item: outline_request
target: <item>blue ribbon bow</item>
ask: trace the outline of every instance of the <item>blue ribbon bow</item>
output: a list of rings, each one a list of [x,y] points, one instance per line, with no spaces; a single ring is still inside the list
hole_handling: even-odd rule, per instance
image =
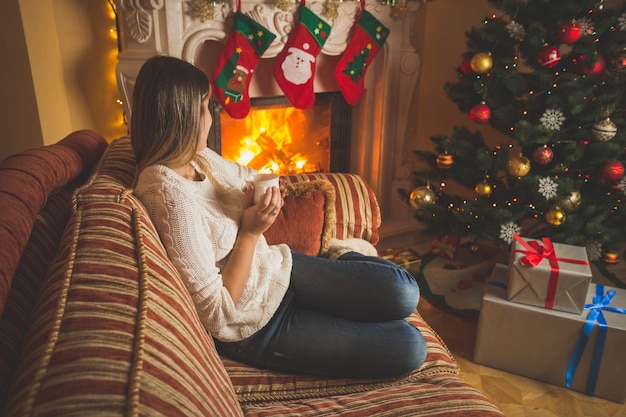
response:
[[[570,388],[572,380],[589,338],[597,321],[598,324],[598,333],[595,344],[590,371],[587,382],[586,393],[593,396],[595,390],[608,327],[603,311],[608,311],[622,314],[626,314],[626,308],[609,307],[609,306],[617,291],[609,290],[605,296],[604,291],[604,285],[596,285],[596,294],[593,299],[593,303],[584,305],[584,309],[590,311],[585,324],[581,335],[575,349],[567,370],[566,381],[566,386]]]

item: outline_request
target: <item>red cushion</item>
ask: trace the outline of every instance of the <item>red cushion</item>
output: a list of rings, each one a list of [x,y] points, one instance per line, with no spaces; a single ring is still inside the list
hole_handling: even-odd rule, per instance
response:
[[[311,256],[317,256],[328,249],[335,228],[335,193],[334,188],[327,180],[315,180],[306,182],[286,185],[287,191],[285,198],[285,203],[272,226],[264,234],[269,244],[287,243],[292,250]]]

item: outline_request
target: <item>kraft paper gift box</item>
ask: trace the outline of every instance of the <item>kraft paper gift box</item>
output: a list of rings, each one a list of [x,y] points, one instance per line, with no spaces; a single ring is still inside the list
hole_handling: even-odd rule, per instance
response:
[[[551,309],[581,314],[592,276],[585,248],[576,246],[554,243],[547,238],[540,240],[522,238],[516,235],[509,262],[509,277],[507,298],[511,301]]]
[[[408,270],[413,269],[416,273],[419,269],[419,265],[421,262],[421,257],[416,253],[408,249],[394,249],[388,248],[383,256],[382,254],[382,258],[389,260],[403,267]]]
[[[474,362],[559,386],[568,387],[568,370],[571,379],[569,388],[620,403],[626,402],[626,313],[626,290],[600,286],[605,294],[614,289],[616,293],[605,310],[593,308],[580,314],[575,314],[510,302],[506,298],[507,265],[497,264],[493,271],[481,305],[474,355]],[[591,317],[600,313],[607,323],[604,346],[597,345],[601,328]],[[587,304],[592,304],[598,286],[592,283],[586,298]],[[583,345],[585,328],[590,333],[587,343]],[[579,362],[574,364],[575,351],[581,354]],[[599,361],[594,366],[594,353]],[[595,388],[587,385],[595,381]]]

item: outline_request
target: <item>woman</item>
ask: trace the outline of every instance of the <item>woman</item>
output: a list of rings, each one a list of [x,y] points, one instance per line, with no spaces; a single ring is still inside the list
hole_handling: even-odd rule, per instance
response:
[[[142,66],[134,87],[131,126],[131,140],[138,164],[139,174],[135,192],[147,208],[170,258],[187,286],[203,324],[214,338],[220,353],[249,364],[281,371],[347,377],[396,377],[410,372],[420,366],[426,356],[426,343],[420,332],[403,319],[416,308],[419,298],[419,288],[414,278],[402,268],[386,260],[350,252],[335,260],[313,257],[293,252],[285,245],[268,245],[262,234],[274,221],[283,204],[283,188],[271,187],[257,204],[252,203],[253,188],[249,185],[245,191],[245,179],[253,170],[222,158],[207,147],[207,138],[212,122],[208,106],[210,86],[205,74],[189,63],[172,57],[158,56],[150,59]]]

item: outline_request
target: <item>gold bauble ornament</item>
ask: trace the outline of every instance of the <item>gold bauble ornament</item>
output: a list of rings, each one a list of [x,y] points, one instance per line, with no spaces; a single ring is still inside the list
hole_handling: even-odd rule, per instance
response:
[[[521,154],[508,159],[510,160],[507,163],[507,172],[511,175],[517,177],[522,177],[528,174],[530,170],[531,165],[530,160]]]
[[[475,191],[477,195],[482,196],[489,196],[492,192],[492,188],[490,184],[484,181],[475,186]]]
[[[602,262],[609,265],[613,265],[617,263],[619,255],[615,252],[609,251],[603,251],[601,258]]]
[[[558,226],[562,225],[565,221],[566,217],[566,215],[564,211],[557,207],[556,207],[546,212],[545,216],[546,222],[554,226]]]
[[[617,132],[617,128],[614,122],[608,117],[596,123],[592,127],[592,135],[596,140],[605,142],[611,140],[615,136]]]
[[[567,212],[572,212],[576,210],[581,204],[581,194],[577,191],[573,191],[570,196],[561,200],[558,205],[562,209]]]
[[[470,66],[473,71],[478,74],[484,74],[488,72],[492,68],[493,62],[492,58],[490,53],[480,52],[472,57],[470,61]]]
[[[415,209],[420,209],[424,205],[429,204],[433,204],[435,201],[435,194],[433,190],[428,186],[420,186],[412,190],[409,197],[410,205]]]

